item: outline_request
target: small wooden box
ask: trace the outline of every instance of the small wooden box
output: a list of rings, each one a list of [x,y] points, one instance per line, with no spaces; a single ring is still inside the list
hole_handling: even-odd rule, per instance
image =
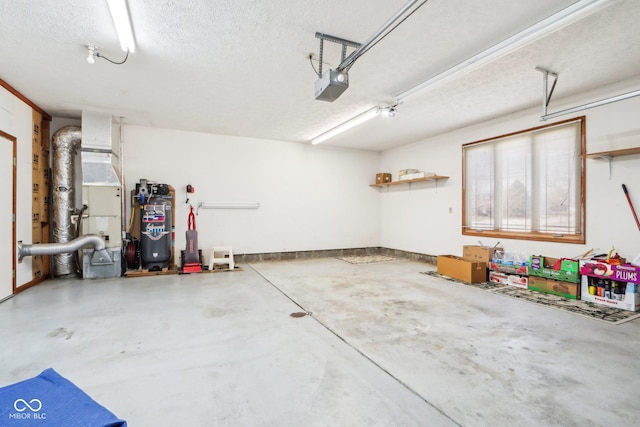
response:
[[[376,184],[381,184],[388,183],[392,181],[392,175],[389,173],[380,173],[376,174]]]

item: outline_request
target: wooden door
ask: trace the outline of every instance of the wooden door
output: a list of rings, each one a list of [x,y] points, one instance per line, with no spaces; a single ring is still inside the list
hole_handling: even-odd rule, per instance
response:
[[[0,302],[8,298],[13,295],[16,287],[16,234],[15,230],[16,182],[16,166],[14,161],[16,154],[16,138],[0,130]]]

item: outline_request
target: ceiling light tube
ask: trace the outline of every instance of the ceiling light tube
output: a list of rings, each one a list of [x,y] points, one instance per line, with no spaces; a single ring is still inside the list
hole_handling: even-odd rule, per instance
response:
[[[396,100],[401,101],[436,83],[479,67],[512,52],[521,47],[582,19],[606,6],[613,4],[613,0],[580,0],[570,6],[485,50],[449,69],[397,95]]]
[[[619,101],[625,100],[633,97],[640,96],[640,90],[636,90],[631,92],[596,101],[575,107],[547,114],[541,116],[541,120],[546,120],[555,118],[560,116],[574,113]]]
[[[121,47],[123,51],[133,53],[135,50],[135,45],[132,27],[126,0],[107,0],[108,4],[120,43]]]
[[[354,117],[339,125],[327,131],[312,139],[312,144],[316,144],[320,143],[324,141],[346,131],[367,121],[377,116],[380,111],[380,107],[375,107],[359,115]]]

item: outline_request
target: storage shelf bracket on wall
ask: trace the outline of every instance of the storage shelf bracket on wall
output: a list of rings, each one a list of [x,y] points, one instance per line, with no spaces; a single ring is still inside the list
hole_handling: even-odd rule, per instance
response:
[[[586,158],[607,160],[609,168],[609,179],[613,178],[612,177],[612,161],[614,157],[634,155],[640,154],[640,147],[634,147],[628,148],[615,150],[592,153],[586,154]]]
[[[607,160],[608,162],[608,166],[609,180],[611,180],[612,176],[612,156],[603,156],[600,158]]]

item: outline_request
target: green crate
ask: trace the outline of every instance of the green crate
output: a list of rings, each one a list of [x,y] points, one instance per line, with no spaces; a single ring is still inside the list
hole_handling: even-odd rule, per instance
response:
[[[531,276],[535,276],[573,283],[580,283],[579,262],[574,260],[566,259],[559,260],[551,257],[537,256],[531,256],[529,261],[528,270],[528,274]],[[559,264],[560,269],[554,269],[553,266]]]

